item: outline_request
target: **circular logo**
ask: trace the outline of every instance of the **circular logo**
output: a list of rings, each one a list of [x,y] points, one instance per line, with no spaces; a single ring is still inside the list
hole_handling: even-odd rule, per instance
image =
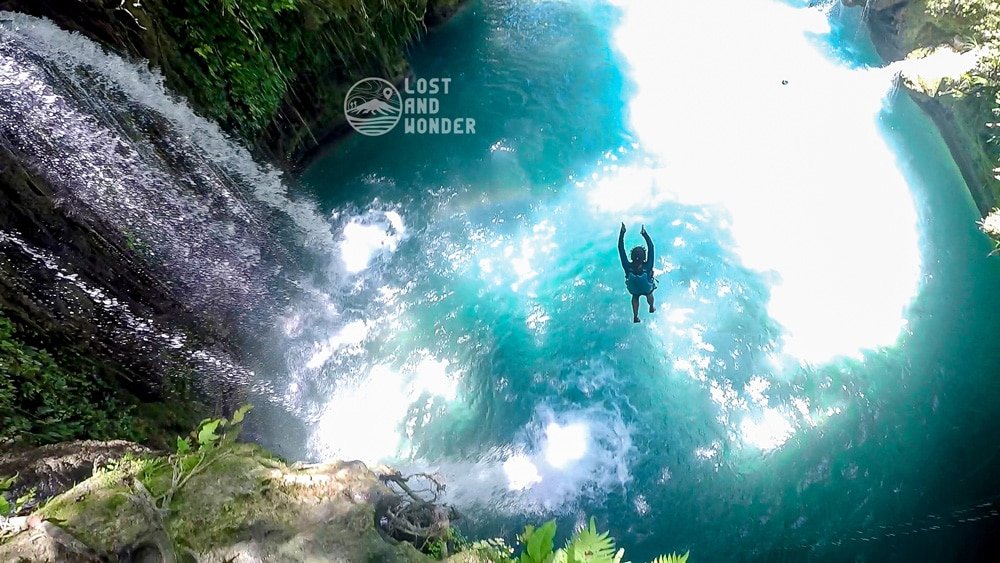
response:
[[[348,90],[344,105],[344,112],[348,122],[355,130],[364,135],[371,136],[383,135],[393,129],[400,119],[402,112],[402,103],[400,94],[394,85],[386,80],[379,78],[366,78],[357,82]]]

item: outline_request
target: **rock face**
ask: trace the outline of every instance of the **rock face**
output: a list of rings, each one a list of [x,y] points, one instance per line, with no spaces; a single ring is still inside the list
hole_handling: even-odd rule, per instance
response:
[[[170,351],[140,338],[124,337],[120,316],[102,305],[116,303],[138,317],[157,320],[163,326],[185,331],[192,340],[208,348],[231,349],[223,341],[226,333],[184,307],[140,255],[132,251],[119,234],[82,208],[71,208],[48,182],[27,165],[16,149],[0,144],[0,313],[18,326],[18,338],[40,349],[57,352],[57,363],[65,366],[83,366],[78,371],[112,388],[135,404],[161,405],[169,392],[168,380],[173,369],[183,369],[184,359],[170,357]],[[14,377],[8,373],[0,373],[0,377]],[[7,446],[0,442],[0,452]]]
[[[151,450],[143,446],[122,440],[104,442],[88,440],[68,442],[0,454],[0,476],[17,474],[18,478],[7,494],[14,499],[33,490],[35,499],[29,504],[28,508],[41,504],[53,497],[62,493],[90,477],[93,473],[95,468],[103,466],[128,454],[151,454]]]
[[[994,178],[993,170],[997,165],[998,154],[990,149],[988,142],[989,133],[984,124],[991,119],[992,99],[974,96],[958,98],[948,95],[933,96],[903,84],[906,91],[937,125],[970,190],[977,207],[984,216],[1000,203],[1000,182]],[[931,52],[943,45],[950,46],[955,40],[954,30],[960,23],[939,21],[927,15],[925,0],[877,0],[867,5],[867,20],[874,45],[884,60],[891,62],[915,56],[915,51]],[[847,6],[865,6],[865,0],[841,0]]]
[[[40,522],[14,537],[9,543],[0,545],[0,554],[10,558],[9,561],[47,563],[103,563],[107,560],[97,553],[57,526],[48,522]]]
[[[432,560],[409,544],[386,537],[379,527],[380,514],[401,502],[396,493],[362,462],[286,466],[256,446],[233,444],[219,447],[195,466],[196,453],[184,458],[152,456],[136,445],[118,444],[71,443],[27,454],[33,472],[59,451],[58,459],[103,457],[103,468],[57,495],[29,518],[20,520],[22,531],[0,542],[0,561],[99,561],[300,562],[422,562]],[[34,475],[44,482],[63,482],[43,471]],[[164,502],[164,493],[179,482],[178,486]],[[474,561],[466,554],[453,561]]]

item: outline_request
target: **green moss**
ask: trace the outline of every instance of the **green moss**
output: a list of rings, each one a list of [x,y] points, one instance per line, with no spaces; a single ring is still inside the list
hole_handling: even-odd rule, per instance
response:
[[[591,518],[589,526],[576,531],[562,549],[555,546],[556,521],[526,528],[515,547],[500,538],[470,542],[450,527],[431,554],[420,553],[411,543],[387,541],[376,528],[375,501],[394,495],[378,477],[358,462],[289,467],[258,446],[231,442],[239,432],[239,416],[232,421],[205,421],[199,426],[197,443],[188,443],[171,456],[126,456],[51,501],[36,514],[55,523],[98,553],[119,553],[151,541],[174,552],[176,560],[240,561],[250,553],[255,559],[291,561],[332,560],[380,563],[384,561],[422,563],[443,559],[455,563],[499,563],[559,561],[574,562],[619,560],[621,554],[607,532],[600,532]],[[0,540],[0,560],[17,555],[16,546],[8,552]],[[665,556],[656,561],[685,562],[688,554]],[[172,504],[163,506],[168,489],[175,491]]]
[[[115,552],[131,544],[144,535],[156,518],[147,501],[134,487],[134,479],[157,467],[162,471],[162,464],[156,458],[127,455],[116,463],[97,472],[95,476],[61,495],[54,498],[38,511],[39,515],[60,525],[85,544],[110,552]]]
[[[957,81],[942,86],[938,99],[953,112],[966,150],[976,170],[976,175],[993,193],[995,201],[1000,201],[1000,182],[996,178],[1000,173],[1000,141],[995,133],[1000,111],[1000,0],[970,0],[959,2],[948,0],[910,0],[902,35],[902,44],[912,51],[946,45],[961,49],[981,48],[984,54],[978,67]]]
[[[171,504],[171,516],[168,521],[168,530],[171,536],[179,539],[181,544],[196,551],[202,551],[231,542],[239,537],[248,524],[270,519],[270,527],[279,527],[285,523],[274,519],[287,512],[282,495],[276,494],[268,484],[267,469],[261,462],[259,448],[247,445],[235,445],[230,449],[217,453],[210,461],[211,465],[202,473],[193,477],[178,493]]]
[[[60,525],[80,541],[101,552],[112,553],[125,549],[161,529],[178,554],[187,553],[211,560],[229,560],[248,542],[257,542],[264,558],[281,553],[291,560],[308,560],[310,554],[339,554],[347,561],[429,561],[428,557],[418,552],[412,545],[386,542],[375,529],[375,511],[372,504],[354,499],[356,495],[372,499],[388,492],[375,475],[360,466],[340,465],[301,469],[290,468],[256,445],[230,443],[224,436],[217,445],[202,446],[186,454],[141,457],[127,456],[49,502],[37,514]],[[178,475],[186,475],[195,464],[200,461],[201,467],[177,489],[168,507],[156,507]]]

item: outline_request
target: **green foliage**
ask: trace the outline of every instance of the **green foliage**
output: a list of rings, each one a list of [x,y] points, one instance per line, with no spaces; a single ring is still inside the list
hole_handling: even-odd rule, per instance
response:
[[[616,549],[615,544],[609,533],[598,531],[595,519],[591,518],[586,526],[576,531],[563,548],[555,549],[556,521],[551,520],[538,527],[528,525],[519,538],[521,550],[519,557],[511,558],[513,552],[502,542],[484,545],[490,549],[482,554],[490,561],[509,563],[622,563],[625,554],[623,549]],[[682,555],[673,554],[660,556],[652,563],[687,563],[689,552]]]
[[[520,538],[522,544],[524,548],[518,563],[550,563],[554,557],[554,539],[556,531],[556,525],[555,520],[551,520],[538,527],[528,525]]]
[[[949,39],[963,49],[975,49],[983,53],[977,67],[952,88],[952,93],[960,98],[983,89],[990,95],[990,99],[1000,106],[1000,0],[927,0],[926,13],[933,18],[936,24],[946,29],[954,31],[956,36]]]
[[[447,559],[450,554],[473,549],[473,544],[459,532],[457,528],[449,526],[439,536],[429,539],[423,546],[417,545],[420,550],[429,555],[434,559],[441,560]],[[503,559],[504,563],[506,563],[507,559]]]
[[[450,552],[448,538],[436,538],[424,545],[422,550],[436,560],[443,560],[447,558]]]
[[[624,553],[622,550],[615,551],[614,541],[608,532],[601,533],[597,531],[595,520],[591,518],[588,526],[580,530],[571,538],[566,547],[566,563],[620,563]]]
[[[29,503],[34,499],[36,492],[34,488],[15,500],[13,504],[6,498],[5,494],[13,484],[17,477],[17,475],[9,477],[0,477],[0,517],[7,517],[12,516],[18,513]]]
[[[8,517],[13,511],[13,507],[5,497],[4,493],[11,487],[17,475],[4,478],[0,476],[0,517]]]
[[[203,422],[197,436],[197,442],[199,446],[209,447],[213,446],[218,441],[219,437],[215,432],[218,427],[222,423],[222,419],[216,419]]]
[[[159,479],[164,463],[159,463],[147,466],[139,479],[150,493],[156,506],[162,513],[167,514],[171,511],[173,498],[191,479],[232,453],[226,446],[234,443],[240,434],[243,422],[252,405],[247,404],[240,407],[233,415],[231,421],[224,418],[206,418],[186,437],[177,437],[175,453],[167,458],[165,464],[169,468],[169,480]]]
[[[482,560],[488,561],[492,563],[507,563],[511,561],[515,550],[510,546],[501,538],[490,538],[492,539],[480,540],[467,545],[462,551],[468,551],[475,554]]]
[[[976,68],[950,87],[947,92],[957,98],[974,98],[969,104],[974,107],[972,119],[978,121],[978,136],[993,161],[1000,159],[1000,107],[1000,0],[926,0],[926,15],[930,17],[934,27],[951,36],[936,38],[936,41],[947,41],[966,49],[978,49],[982,55]],[[992,169],[993,178],[1000,181],[1000,167]]]
[[[667,555],[662,555],[655,559],[652,563],[687,563],[688,557],[690,552],[687,552],[683,555],[679,555],[675,553]]]
[[[405,46],[419,31],[427,0],[405,0],[390,3],[379,0],[179,0],[168,8],[166,27],[174,34],[187,68],[181,72],[191,88],[189,94],[195,104],[246,139],[253,139],[276,117],[296,78],[337,74],[343,77],[358,77],[373,73],[388,74],[402,59]]]
[[[23,441],[31,443],[46,443],[78,438],[106,439],[120,437],[135,439],[133,409],[119,398],[114,389],[97,375],[96,370],[84,363],[68,368],[46,351],[37,349],[20,340],[12,323],[0,314],[0,420],[4,421],[0,429],[0,444],[10,441]]]

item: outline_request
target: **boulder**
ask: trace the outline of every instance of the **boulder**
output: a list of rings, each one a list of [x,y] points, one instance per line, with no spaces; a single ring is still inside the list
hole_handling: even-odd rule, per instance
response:
[[[28,518],[19,520],[21,530],[5,541],[0,538],[0,561],[57,561],[236,562],[426,562],[432,560],[409,543],[394,540],[379,527],[380,514],[404,502],[378,475],[361,462],[286,465],[257,446],[245,444],[226,444],[213,449],[176,456],[157,456],[134,444],[74,442],[18,454],[29,474],[48,491],[62,490]],[[67,490],[64,484],[77,480],[87,465],[99,469]]]

